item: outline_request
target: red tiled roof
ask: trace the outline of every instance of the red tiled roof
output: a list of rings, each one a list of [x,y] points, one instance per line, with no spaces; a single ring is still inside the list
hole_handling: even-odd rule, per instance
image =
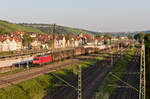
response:
[[[35,40],[39,41],[43,43],[48,43],[48,41],[52,39],[52,36],[49,34],[39,34],[41,35],[37,35],[35,39]]]
[[[21,42],[22,40],[20,36],[14,36],[13,39],[17,42]]]
[[[0,38],[1,43],[2,42],[6,40],[7,39],[7,35],[1,35]]]
[[[92,40],[92,36],[88,34],[82,34],[82,37],[86,37],[88,41],[91,41]]]
[[[95,37],[95,39],[99,41],[108,40],[108,38],[104,37]]]
[[[80,37],[76,37],[75,40],[79,41],[81,38]]]
[[[11,33],[14,35],[18,35],[26,33],[20,30],[19,31],[13,32]]]
[[[10,37],[6,35],[2,35],[1,37],[0,35],[0,41],[2,42],[6,40],[8,38],[11,42],[13,39],[17,42],[21,42],[22,40],[20,36],[16,35],[14,35]]]
[[[13,37],[9,37],[9,40],[12,41],[13,39]]]

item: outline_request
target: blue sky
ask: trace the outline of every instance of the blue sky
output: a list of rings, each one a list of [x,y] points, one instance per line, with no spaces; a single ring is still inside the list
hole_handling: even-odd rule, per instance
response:
[[[1,0],[0,13],[0,19],[18,23],[22,22],[35,23],[50,23],[48,24],[55,22],[60,25],[72,27],[81,28],[89,30],[107,32],[130,31],[149,30],[150,28],[150,0]]]

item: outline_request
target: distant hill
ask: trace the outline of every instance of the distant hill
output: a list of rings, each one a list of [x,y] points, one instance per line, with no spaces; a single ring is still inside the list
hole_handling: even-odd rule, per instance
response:
[[[86,35],[86,33],[90,34],[94,34],[97,32],[94,32],[82,29],[73,28],[62,26],[56,25],[56,33],[60,34],[64,33],[62,34],[71,34],[69,33],[76,34],[85,33]],[[20,25],[24,26],[38,29],[43,32],[45,33],[49,33],[52,32],[53,27],[52,24],[31,24],[21,23],[18,25]]]
[[[150,30],[146,30],[148,31],[143,31],[144,33],[149,34],[150,32]]]
[[[14,32],[20,30],[24,31],[25,32],[34,32],[41,33],[43,32],[38,29],[33,28],[19,25],[15,24],[5,21],[0,20],[0,30],[3,30],[10,32]],[[0,32],[1,32],[2,31],[0,31]]]

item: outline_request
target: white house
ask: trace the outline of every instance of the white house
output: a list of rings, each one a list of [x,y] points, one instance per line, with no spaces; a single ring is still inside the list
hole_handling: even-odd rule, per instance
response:
[[[9,39],[6,39],[6,40],[2,42],[2,51],[9,51],[10,50],[9,47],[9,43],[10,43]]]
[[[21,37],[15,36],[11,37],[4,35],[3,34],[0,38],[0,51],[7,51],[20,50],[22,47],[22,42]]]
[[[2,50],[2,42],[0,40],[0,53]]]
[[[8,44],[10,45],[8,45],[9,49],[9,51],[17,50],[17,43],[14,38],[13,40],[12,38],[12,42],[10,39]]]
[[[32,47],[36,48],[40,48],[41,44],[41,42],[37,40],[34,40],[31,44]]]

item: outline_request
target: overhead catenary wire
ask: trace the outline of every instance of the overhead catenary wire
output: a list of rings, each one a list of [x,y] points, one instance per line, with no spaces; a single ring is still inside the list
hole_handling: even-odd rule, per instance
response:
[[[128,83],[122,80],[117,76],[111,72],[109,74],[116,78],[117,79],[131,88],[138,92],[139,92],[139,90]]]
[[[69,86],[75,89],[75,90],[79,90],[77,88],[66,81],[60,77],[54,74],[55,73],[49,73],[54,76],[55,76],[55,77],[63,82]]]

